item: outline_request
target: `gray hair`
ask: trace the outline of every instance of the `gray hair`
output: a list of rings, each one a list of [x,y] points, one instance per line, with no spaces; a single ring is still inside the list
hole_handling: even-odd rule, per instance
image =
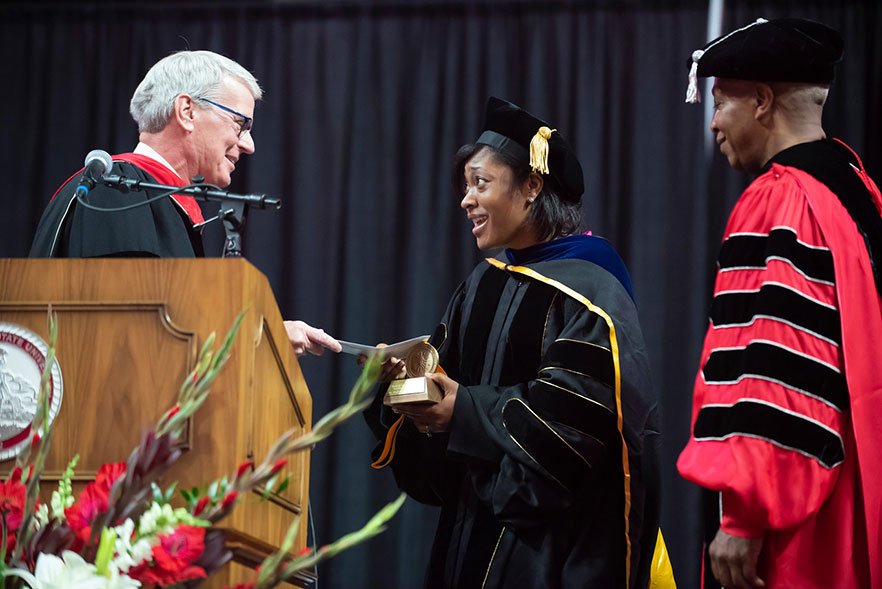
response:
[[[772,82],[768,84],[772,89],[775,95],[776,101],[783,102],[783,106],[791,111],[797,111],[807,108],[823,107],[826,101],[829,91],[829,86],[823,85],[799,83],[792,83]]]
[[[217,100],[227,80],[232,79],[241,83],[248,88],[256,101],[262,97],[262,91],[255,77],[241,65],[226,57],[213,52],[204,50],[194,51],[184,50],[169,55],[152,66],[134,92],[130,104],[130,113],[138,126],[139,132],[155,133],[164,129],[172,115],[175,98],[182,94],[188,94],[193,97]]]

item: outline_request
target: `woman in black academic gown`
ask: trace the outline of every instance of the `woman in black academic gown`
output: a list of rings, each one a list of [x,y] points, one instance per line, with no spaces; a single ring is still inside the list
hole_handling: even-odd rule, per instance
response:
[[[429,376],[445,395],[438,403],[397,405],[400,416],[382,404],[382,393],[364,415],[379,441],[373,458],[392,467],[398,485],[416,500],[442,507],[426,580],[426,587],[550,587],[645,588],[649,580],[649,566],[658,531],[658,437],[656,404],[627,268],[606,240],[578,232],[583,170],[570,146],[551,126],[507,101],[489,99],[484,131],[475,143],[459,149],[454,166],[455,184],[481,250],[505,248],[499,257],[483,261],[457,289],[431,342],[438,350],[441,370]]]

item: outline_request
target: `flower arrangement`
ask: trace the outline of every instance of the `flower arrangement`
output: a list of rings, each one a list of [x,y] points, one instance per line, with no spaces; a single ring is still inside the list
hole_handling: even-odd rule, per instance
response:
[[[52,437],[48,402],[49,380],[55,357],[57,325],[53,312],[49,313],[49,349],[40,387],[37,414],[32,422],[33,442],[18,455],[15,468],[0,489],[0,588],[27,586],[36,589],[126,589],[140,587],[190,587],[213,574],[232,557],[224,547],[222,533],[211,526],[228,515],[246,495],[262,486],[264,498],[287,487],[287,480],[278,477],[290,454],[306,450],[329,435],[341,423],[363,410],[371,401],[369,394],[380,373],[380,359],[368,360],[346,403],[319,420],[308,434],[297,436],[292,430],[280,436],[261,463],[244,462],[232,473],[199,489],[181,490],[177,501],[174,484],[164,490],[158,485],[160,478],[181,455],[176,443],[183,434],[186,420],[197,411],[209,394],[210,386],[228,358],[244,313],[240,313],[217,352],[213,351],[215,336],[211,334],[201,349],[196,367],[180,388],[177,404],[166,412],[151,429],[146,431],[126,462],[102,465],[96,477],[74,498],[72,479],[79,456],[72,458],[48,504],[38,502],[39,482]],[[379,534],[404,501],[404,494],[381,510],[363,528],[321,548],[307,548],[291,556],[298,520],[291,526],[280,549],[261,564],[255,581],[235,589],[260,589],[272,587],[334,554]]]

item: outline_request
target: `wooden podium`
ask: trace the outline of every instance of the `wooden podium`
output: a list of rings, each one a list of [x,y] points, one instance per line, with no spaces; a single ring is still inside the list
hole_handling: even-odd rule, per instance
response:
[[[161,482],[163,488],[178,480],[178,488],[198,487],[235,472],[236,465],[246,460],[261,461],[272,443],[292,426],[306,433],[311,428],[311,399],[283,325],[283,321],[266,277],[245,259],[104,259],[0,259],[0,322],[9,322],[31,329],[48,342],[47,311],[50,305],[58,317],[57,356],[63,377],[63,396],[42,488],[52,490],[69,460],[79,453],[75,481],[82,485],[92,480],[101,464],[126,460],[143,432],[174,404],[182,381],[195,366],[197,353],[211,332],[217,332],[217,348],[240,310],[248,309],[230,358],[213,385],[210,397],[191,420],[182,457]],[[306,545],[309,452],[291,456],[285,471],[291,482],[284,492],[261,502],[259,495],[243,498],[231,516],[219,522],[234,560],[203,586],[220,588],[255,579],[253,569],[280,544],[289,525],[302,513],[296,550]],[[315,578],[307,572],[293,582],[298,586],[308,586]],[[0,464],[1,472],[8,472],[12,460]]]

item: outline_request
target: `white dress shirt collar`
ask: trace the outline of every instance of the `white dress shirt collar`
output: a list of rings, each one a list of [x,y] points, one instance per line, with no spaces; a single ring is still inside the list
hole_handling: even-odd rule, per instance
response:
[[[133,152],[133,153],[146,156],[157,161],[183,179],[183,178],[162,156],[151,147],[143,142],[139,142]]]

